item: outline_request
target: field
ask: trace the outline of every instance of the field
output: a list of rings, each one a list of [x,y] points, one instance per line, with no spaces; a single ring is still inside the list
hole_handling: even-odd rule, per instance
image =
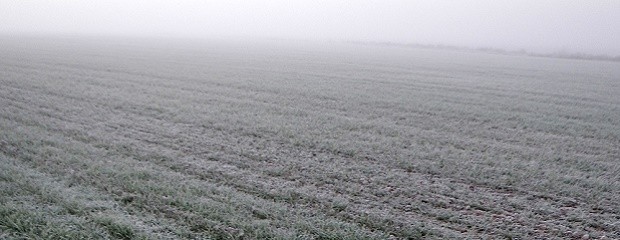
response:
[[[92,38],[1,37],[0,42],[0,238],[223,239],[481,239],[620,239],[620,62],[611,62],[496,55],[486,53],[346,44],[281,41],[217,41]]]

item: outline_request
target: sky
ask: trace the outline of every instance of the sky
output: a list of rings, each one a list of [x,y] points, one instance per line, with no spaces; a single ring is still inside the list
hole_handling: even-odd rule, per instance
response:
[[[410,0],[406,1],[394,0],[373,1],[367,0],[261,0],[179,0],[173,1],[151,0],[0,0],[0,34],[65,34],[151,36],[191,38],[268,38],[331,41],[364,41],[451,45],[469,47],[487,47],[514,50],[522,49],[538,52],[580,52],[592,54],[620,55],[620,0],[461,0]]]

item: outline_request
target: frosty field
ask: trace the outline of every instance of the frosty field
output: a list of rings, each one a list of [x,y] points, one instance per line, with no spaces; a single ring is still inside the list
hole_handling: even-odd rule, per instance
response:
[[[523,239],[620,238],[620,62],[610,62],[528,57],[457,51],[357,45],[340,43],[160,40],[149,39],[2,37],[0,41],[0,238],[223,239]]]

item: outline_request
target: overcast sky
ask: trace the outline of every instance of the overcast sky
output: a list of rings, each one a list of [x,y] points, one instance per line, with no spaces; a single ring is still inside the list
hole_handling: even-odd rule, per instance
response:
[[[0,0],[0,32],[11,34],[20,33],[37,33],[131,35],[214,38],[281,38],[319,40],[335,40],[386,41],[407,43],[442,44],[475,47],[494,47],[510,49],[522,48],[535,51],[562,51],[620,55],[620,0],[518,0],[506,1],[498,0],[478,1],[456,0],[401,1],[393,0],[375,1],[357,0],[353,1],[267,0],[260,1],[242,0],[183,1],[139,0]]]

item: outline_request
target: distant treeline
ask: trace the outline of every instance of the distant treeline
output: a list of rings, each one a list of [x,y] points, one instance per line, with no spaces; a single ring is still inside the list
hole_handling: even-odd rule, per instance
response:
[[[598,55],[579,53],[568,53],[564,52],[546,53],[537,53],[524,50],[508,50],[496,48],[474,48],[458,46],[437,44],[411,44],[387,42],[375,42],[353,41],[349,41],[349,43],[365,45],[387,46],[394,47],[404,47],[415,48],[436,49],[455,50],[464,51],[472,51],[490,53],[496,54],[515,55],[556,58],[573,59],[593,60],[604,61],[615,61],[620,62],[620,56]]]

